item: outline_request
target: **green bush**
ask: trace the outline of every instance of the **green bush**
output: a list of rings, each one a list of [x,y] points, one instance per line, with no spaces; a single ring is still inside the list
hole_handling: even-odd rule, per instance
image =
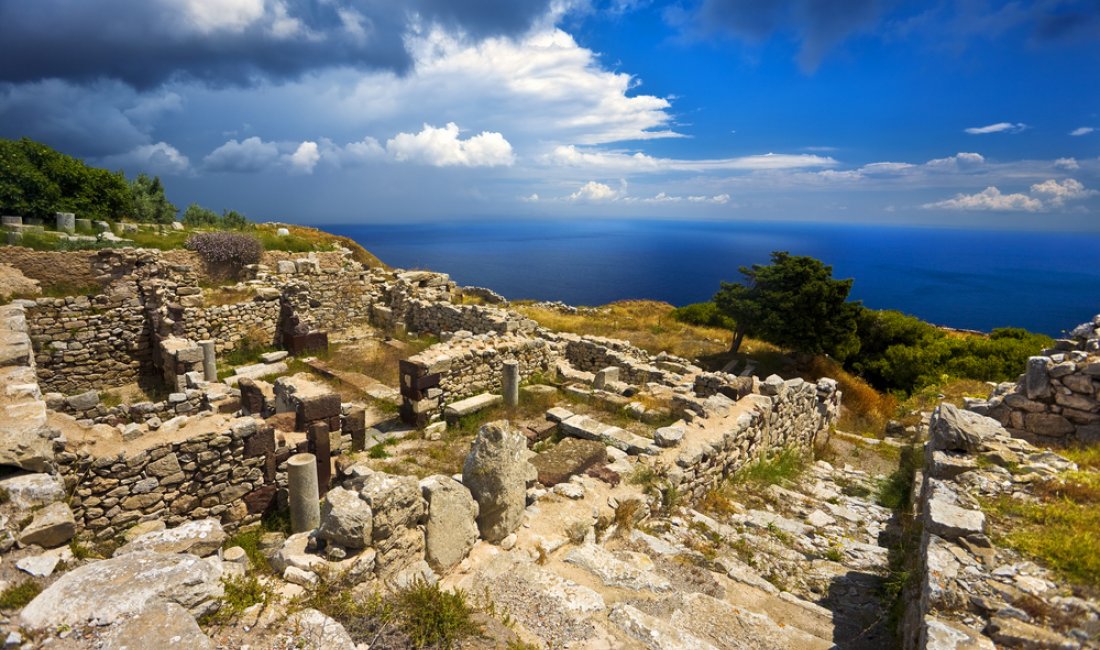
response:
[[[33,600],[42,590],[41,586],[32,580],[28,579],[16,584],[12,585],[0,592],[0,610],[10,610],[22,608]]]
[[[121,172],[113,172],[88,166],[81,161],[28,138],[17,140],[0,139],[0,212],[38,218],[50,218],[56,212],[72,212],[83,218],[98,220],[114,219],[133,212],[133,199],[129,185]]]
[[[417,583],[398,593],[396,608],[402,629],[408,636],[411,643],[417,648],[433,647],[452,648],[458,641],[480,630],[472,618],[473,609],[467,601],[465,593],[460,590],[451,592],[443,590],[437,584]]]
[[[706,327],[713,327],[727,329],[735,329],[735,322],[720,311],[714,302],[700,302],[686,305],[673,310],[672,315],[676,320],[688,324]]]

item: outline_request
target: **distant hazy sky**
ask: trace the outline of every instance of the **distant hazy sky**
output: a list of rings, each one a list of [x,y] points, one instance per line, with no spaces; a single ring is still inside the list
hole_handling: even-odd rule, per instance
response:
[[[648,217],[745,220],[788,219],[1100,230],[1100,1],[1084,0],[906,2],[902,0],[407,0],[0,0],[0,137],[30,136],[98,165],[162,175],[174,203],[238,209],[255,219],[313,223],[421,220],[475,217]]]

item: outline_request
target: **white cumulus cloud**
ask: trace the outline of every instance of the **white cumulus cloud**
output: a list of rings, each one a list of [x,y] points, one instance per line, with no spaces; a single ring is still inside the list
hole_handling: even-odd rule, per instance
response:
[[[386,149],[396,160],[420,163],[439,167],[448,166],[487,167],[512,165],[515,160],[511,144],[498,132],[484,132],[464,140],[459,139],[460,128],[452,122],[441,129],[425,124],[422,130],[415,134],[401,132],[386,142]]]
[[[541,158],[544,163],[558,166],[597,169],[627,173],[665,172],[672,171],[696,172],[740,170],[745,171],[794,169],[835,166],[838,162],[832,158],[806,154],[777,154],[773,153],[720,159],[685,159],[657,158],[640,152],[630,153],[581,148],[571,145],[560,145]]]
[[[1087,135],[1097,130],[1093,127],[1078,127],[1069,133],[1069,135],[1074,136],[1082,136]]]
[[[927,209],[940,209],[974,211],[1023,211],[1034,212],[1042,209],[1043,205],[1040,200],[1021,193],[1003,194],[996,186],[991,186],[975,194],[958,194],[954,198],[932,203],[928,203],[921,206]]]
[[[100,160],[101,165],[108,168],[115,168],[120,167],[135,172],[142,172],[150,174],[184,174],[190,171],[190,164],[189,159],[170,144],[163,142],[139,146],[127,152],[108,156]]]
[[[311,174],[318,161],[320,160],[320,155],[317,143],[310,141],[304,141],[298,147],[287,159],[292,171],[307,174]]]
[[[1032,185],[1030,189],[1031,193],[1044,196],[1050,205],[1061,206],[1068,200],[1081,199],[1097,194],[1096,190],[1087,189],[1080,181],[1070,178],[1059,181],[1051,179]]]
[[[572,201],[604,202],[614,200],[619,197],[619,192],[606,184],[595,181],[589,181],[568,197]]]
[[[208,171],[221,172],[255,173],[268,168],[279,159],[279,148],[274,142],[266,142],[255,136],[239,142],[235,139],[231,139],[206,156],[203,161],[203,165]]]
[[[264,0],[161,0],[162,4],[181,12],[188,26],[201,33],[208,33],[220,31],[231,32],[240,32],[263,17],[265,12]]]
[[[967,134],[978,135],[1007,132],[1008,133],[1018,133],[1028,128],[1027,125],[1023,123],[1001,122],[980,127],[972,127],[964,129]]]

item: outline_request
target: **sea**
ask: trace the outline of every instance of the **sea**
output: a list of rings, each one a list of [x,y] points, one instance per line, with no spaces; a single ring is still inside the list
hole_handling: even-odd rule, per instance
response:
[[[1078,233],[948,229],[807,223],[628,220],[495,220],[391,224],[332,224],[321,228],[352,238],[391,266],[447,272],[459,284],[488,287],[510,299],[561,301],[573,305],[599,305],[623,299],[653,299],[680,305],[711,299],[722,281],[740,281],[739,266],[768,263],[772,250],[812,256],[832,266],[834,278],[854,278],[851,297],[870,308],[900,310],[941,326],[986,331],[999,327],[1019,327],[1056,336],[1100,312],[1100,233]]]

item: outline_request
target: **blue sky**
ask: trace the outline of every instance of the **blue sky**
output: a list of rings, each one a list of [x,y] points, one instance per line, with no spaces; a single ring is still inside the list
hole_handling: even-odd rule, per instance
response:
[[[1100,4],[1093,0],[903,2],[899,0],[685,0],[679,3],[638,0],[408,0],[404,3],[349,0],[0,0],[0,137],[34,137],[97,165],[162,175],[174,203],[238,209],[255,219],[311,223],[537,217],[636,217],[742,220],[816,220],[1009,228],[1100,230]]]

